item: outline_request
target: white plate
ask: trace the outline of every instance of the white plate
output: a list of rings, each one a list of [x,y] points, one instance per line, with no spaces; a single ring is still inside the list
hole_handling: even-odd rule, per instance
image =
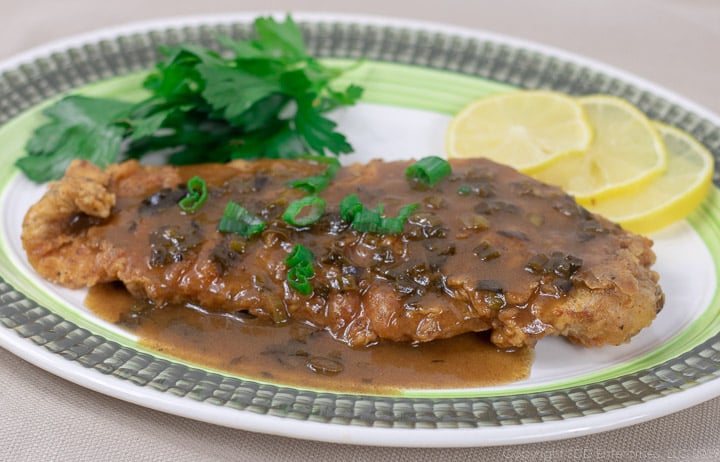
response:
[[[644,330],[628,345],[590,350],[574,347],[559,339],[542,340],[529,379],[502,387],[453,390],[405,390],[402,396],[365,396],[299,389],[279,384],[254,382],[174,360],[140,347],[131,335],[94,317],[83,305],[84,292],[61,289],[38,278],[27,263],[18,237],[25,209],[41,195],[44,187],[34,185],[10,167],[0,172],[0,320],[0,345],[32,363],[88,388],[155,409],[231,427],[309,439],[359,444],[413,446],[478,446],[549,440],[602,431],[658,417],[719,395],[720,356],[717,269],[720,244],[717,189],[690,219],[653,235],[661,281],[667,297],[665,308],[651,328]],[[605,66],[549,48],[494,35],[431,24],[360,17],[321,15],[297,15],[313,52],[327,58],[368,58],[368,62],[345,77],[367,88],[364,101],[356,107],[337,112],[334,116],[357,150],[344,161],[384,157],[390,159],[441,153],[449,117],[473,98],[518,86],[554,89],[576,94],[601,92],[617,94],[633,102],[652,117],[690,131],[718,156],[718,117],[654,85]],[[7,73],[0,80],[0,121],[0,161],[9,166],[20,154],[30,132],[41,121],[39,104],[68,89],[95,95],[131,97],[160,41],[208,41],[214,32],[235,33],[246,31],[251,15],[197,18],[150,23],[109,30],[44,47],[0,65]]]

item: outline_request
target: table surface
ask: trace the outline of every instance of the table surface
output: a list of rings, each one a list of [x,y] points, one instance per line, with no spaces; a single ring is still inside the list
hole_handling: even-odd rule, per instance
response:
[[[0,459],[5,460],[272,460],[411,460],[415,461],[434,460],[720,460],[720,397],[656,420],[618,430],[568,440],[513,446],[461,449],[421,449],[362,447],[297,440],[231,429],[164,414],[90,391],[47,373],[0,348]],[[720,114],[720,92],[717,87],[720,64],[720,1],[712,0],[611,0],[587,2],[568,0],[513,0],[508,2],[448,0],[443,2],[368,0],[362,2],[306,0],[301,3],[286,1],[174,0],[124,0],[120,2],[100,2],[89,0],[0,0],[3,22],[0,32],[0,61],[43,44],[72,35],[126,23],[166,17],[235,12],[288,11],[316,11],[365,14],[432,21],[491,31],[557,47],[598,60],[648,79],[711,110]]]

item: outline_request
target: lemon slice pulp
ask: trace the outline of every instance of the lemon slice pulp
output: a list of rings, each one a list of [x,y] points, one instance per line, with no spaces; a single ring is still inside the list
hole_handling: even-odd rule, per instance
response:
[[[533,91],[520,91],[486,98],[474,102],[456,116],[447,129],[448,157],[484,157],[516,168],[542,181],[559,186],[589,209],[623,225],[627,229],[639,233],[652,232],[685,217],[702,202],[712,184],[714,158],[699,142],[683,131],[649,119],[629,102],[613,96],[602,95],[574,98],[553,92]]]
[[[714,168],[713,156],[703,146],[688,134],[673,127],[654,121],[653,126],[659,134],[666,147],[667,155],[667,170],[641,189],[628,194],[597,201],[588,206],[589,209],[619,223],[625,228],[638,233],[647,233],[661,228],[685,217],[703,201],[711,185]]]
[[[554,160],[533,172],[533,176],[542,181],[562,187],[568,193],[574,196],[582,204],[586,205],[596,200],[640,188],[666,169],[667,157],[664,145],[659,135],[645,115],[628,102],[616,97],[603,95],[578,98],[594,131],[593,141],[586,151]]]
[[[547,91],[525,91],[506,93],[476,100],[455,116],[448,127],[447,136],[447,153],[450,158],[484,157],[516,168],[527,173],[543,166],[557,158],[567,154],[587,149],[591,141],[592,133],[581,107],[573,98],[559,93]]]

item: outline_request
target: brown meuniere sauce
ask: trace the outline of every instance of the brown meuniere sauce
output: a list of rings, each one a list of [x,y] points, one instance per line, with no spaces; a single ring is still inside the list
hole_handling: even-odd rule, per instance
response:
[[[319,194],[328,202],[326,212],[318,222],[303,229],[292,228],[279,218],[289,203],[307,193],[286,186],[289,178],[270,169],[243,176],[222,165],[180,167],[183,182],[196,174],[208,182],[210,199],[194,214],[180,212],[176,201],[183,196],[183,185],[152,198],[120,197],[110,220],[92,231],[96,239],[126,243],[128,258],[145,263],[146,277],[154,293],[146,298],[130,295],[120,283],[92,287],[86,305],[102,318],[133,330],[146,346],[183,360],[252,379],[315,389],[368,393],[408,389],[460,388],[499,385],[528,377],[533,354],[531,348],[500,349],[489,343],[487,333],[464,333],[489,330],[492,320],[471,319],[472,306],[455,296],[453,281],[472,279],[499,311],[514,302],[513,322],[524,323],[540,337],[542,328],[514,301],[535,298],[542,265],[554,251],[565,266],[582,265],[582,260],[576,257],[590,241],[600,241],[592,227],[554,226],[571,215],[585,213],[572,199],[514,173],[512,181],[498,181],[493,165],[463,164],[437,186],[426,189],[405,179],[406,162],[374,163],[362,169],[363,177],[351,168],[342,168],[330,187]],[[369,337],[367,331],[334,328],[332,336],[323,327],[324,302],[329,293],[361,293],[378,280],[389,282],[408,310],[445,309],[468,312],[467,326],[448,325],[453,338],[431,329],[443,329],[442,322],[399,335],[399,342]],[[349,194],[356,194],[369,209],[382,203],[386,214],[393,217],[404,204],[419,204],[400,235],[390,238],[354,231],[340,219],[339,204]],[[313,294],[305,298],[293,292],[282,278],[287,270],[283,262],[293,244],[302,244],[314,252],[316,268],[342,268],[336,272],[322,270],[312,282]],[[231,198],[265,220],[268,226],[260,235],[245,239],[217,232],[217,221]],[[194,269],[173,273],[173,265],[202,259],[214,268],[211,280]],[[556,297],[568,288],[570,274],[554,279]],[[191,291],[194,277],[198,296],[183,303],[182,297]],[[307,169],[302,175],[323,173],[324,164]],[[362,315],[363,305],[352,309]],[[424,342],[432,334],[438,339]]]

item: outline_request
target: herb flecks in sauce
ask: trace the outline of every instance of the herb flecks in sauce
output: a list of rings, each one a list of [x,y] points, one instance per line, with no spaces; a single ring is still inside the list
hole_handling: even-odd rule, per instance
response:
[[[161,308],[139,302],[118,285],[102,285],[91,288],[87,301],[88,306],[103,319],[128,328],[141,337],[142,343],[151,348],[203,366],[217,369],[246,378],[299,387],[341,392],[394,394],[404,389],[435,389],[502,385],[527,378],[533,358],[532,348],[505,351],[493,346],[484,334],[470,334],[420,345],[386,342],[366,348],[349,348],[340,344],[327,333],[304,323],[291,321],[279,328],[273,322],[238,313],[211,313],[190,305],[169,306]]]
[[[519,327],[529,339],[545,336],[547,326],[537,322],[536,310],[550,309],[567,292],[586,263],[595,264],[612,233],[605,228],[594,232],[596,220],[555,188],[523,183],[517,174],[497,175],[498,166],[476,167],[477,162],[457,162],[452,172],[432,186],[417,189],[404,175],[408,162],[374,163],[361,167],[362,175],[352,168],[333,171],[331,184],[307,196],[308,190],[293,183],[295,178],[323,177],[329,168],[326,163],[310,161],[289,163],[262,161],[233,170],[223,165],[180,168],[183,179],[199,174],[207,181],[208,199],[198,213],[187,214],[170,205],[186,195],[187,186],[155,192],[144,198],[120,198],[112,224],[92,230],[100,240],[127,241],[131,223],[133,236],[152,235],[159,255],[146,278],[151,281],[146,308],[127,309],[121,317],[148,342],[190,359],[257,378],[269,375],[300,384],[306,379],[283,370],[290,364],[319,377],[341,378],[342,388],[358,381],[371,387],[402,388],[410,378],[397,376],[382,383],[352,374],[349,360],[367,364],[370,357],[392,356],[400,369],[419,351],[445,350],[448,355],[433,363],[463,368],[450,357],[486,361],[474,352],[458,353],[457,345],[476,344],[475,336],[459,333],[491,330],[496,322]],[[215,351],[209,326],[222,325],[219,337],[225,337],[228,329],[243,337],[263,331],[264,357],[273,356],[278,368],[249,367],[243,352],[245,339],[237,339],[237,353]],[[263,227],[250,233],[217,232],[217,225],[227,203],[242,203],[242,214]],[[456,371],[453,386],[475,386],[523,378],[528,367],[513,363],[519,375],[468,376]],[[381,228],[355,229],[356,218],[363,213],[401,219],[401,227],[385,233]],[[291,204],[307,204],[319,197],[325,205],[309,223],[299,223]],[[147,248],[130,246],[127,259],[155,261]],[[297,346],[292,333],[305,329],[304,341],[317,339],[319,351]],[[431,366],[418,366],[417,386],[430,386],[419,377]],[[310,258],[296,259],[292,250],[302,249]],[[442,337],[455,335],[461,339],[438,342]],[[393,311],[386,305],[388,299],[400,309]],[[523,349],[519,355],[527,361],[530,354]],[[202,236],[203,243],[194,245],[195,236]],[[382,175],[384,181],[374,183],[372,178]],[[363,204],[383,204],[371,210]],[[456,195],[460,185],[467,194]],[[290,208],[294,219],[285,216]],[[278,340],[268,339],[272,331]]]

